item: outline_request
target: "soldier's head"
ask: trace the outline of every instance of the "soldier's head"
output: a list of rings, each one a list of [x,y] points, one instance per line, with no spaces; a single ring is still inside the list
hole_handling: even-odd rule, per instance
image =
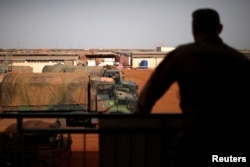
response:
[[[220,17],[217,11],[207,8],[203,8],[205,9],[199,9],[194,11],[192,15],[192,28],[193,34],[195,41],[198,41],[203,39],[209,36],[217,36],[221,33],[223,25],[220,23]]]

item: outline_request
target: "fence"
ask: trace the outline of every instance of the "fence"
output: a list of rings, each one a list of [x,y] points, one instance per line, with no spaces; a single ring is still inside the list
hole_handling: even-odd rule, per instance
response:
[[[83,114],[77,113],[55,112],[51,113],[47,112],[26,112],[24,113],[0,113],[0,118],[9,119],[16,119],[17,128],[16,131],[16,150],[12,152],[9,158],[3,158],[6,154],[3,149],[2,153],[0,154],[1,166],[15,166],[16,163],[19,166],[32,166],[35,162],[31,163],[31,159],[36,161],[35,152],[27,151],[27,142],[31,141],[27,138],[34,134],[41,136],[39,137],[50,134],[61,134],[65,135],[78,134],[98,134],[99,144],[99,150],[96,165],[102,167],[120,167],[141,166],[154,167],[167,166],[171,163],[171,159],[174,154],[176,137],[181,128],[182,114],[154,114],[142,116],[143,115],[117,114]],[[24,120],[37,118],[41,119],[46,118],[58,118],[62,119],[69,118],[78,118],[80,117],[93,118],[98,120],[99,124],[97,127],[93,128],[75,127],[53,128],[29,128],[25,127]],[[49,166],[57,165],[56,163],[57,149],[58,143],[55,137],[53,141],[52,138],[49,144],[51,153],[49,157],[53,163],[44,163],[44,161],[40,161],[40,165]],[[87,159],[86,145],[88,144],[84,136],[82,145],[83,149],[82,158],[84,162],[82,166],[88,166]],[[67,155],[63,163],[59,166],[66,166],[70,167],[72,165],[71,158],[71,150],[69,146],[68,151],[66,148]],[[70,144],[69,136],[65,143]]]

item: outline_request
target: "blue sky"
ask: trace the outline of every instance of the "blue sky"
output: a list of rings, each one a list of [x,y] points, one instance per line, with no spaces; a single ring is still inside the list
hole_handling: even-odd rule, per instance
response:
[[[207,7],[216,9],[220,14],[222,23],[224,27],[221,36],[226,43],[237,49],[250,49],[250,0],[0,0],[0,48],[82,48],[99,48],[104,49],[115,48],[138,49],[154,49],[158,46],[164,46],[175,47],[181,44],[193,41],[191,30],[191,14],[194,9]]]

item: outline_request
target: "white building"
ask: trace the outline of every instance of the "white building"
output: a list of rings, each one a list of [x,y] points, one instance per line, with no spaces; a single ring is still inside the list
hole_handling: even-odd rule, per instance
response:
[[[152,69],[158,66],[162,60],[166,57],[168,52],[144,52],[138,51],[140,52],[132,52],[131,55],[131,60],[130,58],[131,63],[131,67],[134,68],[147,68]]]

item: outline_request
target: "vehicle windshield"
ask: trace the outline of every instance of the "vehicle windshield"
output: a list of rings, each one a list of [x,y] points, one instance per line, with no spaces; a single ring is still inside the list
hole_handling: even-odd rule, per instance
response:
[[[100,84],[98,85],[97,86],[97,94],[111,94],[109,93],[113,92],[114,88],[113,85],[109,84]]]

